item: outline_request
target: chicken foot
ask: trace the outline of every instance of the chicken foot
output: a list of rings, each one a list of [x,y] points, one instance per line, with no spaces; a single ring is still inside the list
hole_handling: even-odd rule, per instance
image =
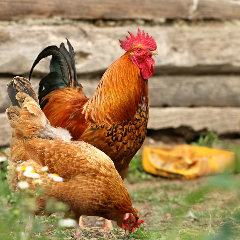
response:
[[[113,230],[113,226],[111,220],[105,219],[104,220],[104,225],[103,223],[102,229],[106,230],[111,231]]]

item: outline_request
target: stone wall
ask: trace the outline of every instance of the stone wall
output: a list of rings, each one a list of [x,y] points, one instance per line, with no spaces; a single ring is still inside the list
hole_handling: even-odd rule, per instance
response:
[[[136,1],[100,0],[71,0],[67,1],[59,0],[48,1],[44,0],[35,1],[31,0],[26,1],[22,0],[18,1],[9,0],[0,2],[0,146],[9,144],[11,132],[5,117],[5,110],[10,104],[6,91],[6,84],[16,75],[27,77],[32,64],[39,52],[48,45],[59,45],[69,39],[74,48],[76,57],[76,65],[79,81],[83,86],[85,95],[90,96],[94,92],[99,80],[107,67],[125,52],[119,47],[118,39],[125,39],[128,30],[135,34],[138,27],[153,36],[157,43],[159,55],[155,58],[156,64],[154,76],[149,80],[150,102],[150,118],[148,127],[152,129],[175,128],[186,125],[196,131],[203,129],[212,130],[222,134],[239,132],[240,94],[240,0],[142,0]],[[39,79],[49,73],[49,58],[42,61],[35,69],[32,82],[37,91]]]

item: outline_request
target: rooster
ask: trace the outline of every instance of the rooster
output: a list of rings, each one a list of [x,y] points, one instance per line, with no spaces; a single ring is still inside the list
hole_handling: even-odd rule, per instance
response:
[[[151,37],[138,29],[136,37],[129,31],[130,36],[125,40],[119,40],[122,48],[126,51],[124,55],[110,65],[102,77],[92,97],[88,98],[83,94],[81,84],[78,83],[75,65],[73,48],[68,40],[69,53],[66,49],[63,43],[59,47],[55,46],[50,46],[44,49],[37,57],[30,71],[29,79],[30,81],[34,67],[38,64],[40,60],[48,56],[52,55],[50,66],[50,73],[40,81],[39,88],[39,97],[40,105],[52,126],[66,128],[71,134],[73,140],[82,140],[96,147],[105,153],[113,160],[115,167],[123,180],[128,171],[130,161],[142,145],[146,136],[149,113],[148,79],[153,75],[154,71],[155,62],[152,56],[158,54],[156,50],[157,46],[155,40]],[[111,225],[107,224],[106,229],[112,229]]]
[[[43,185],[47,186],[45,195],[40,198],[38,202],[40,209],[44,209],[45,201],[49,198],[53,197],[69,205],[77,220],[82,214],[89,215],[100,216],[109,219],[115,220],[119,226],[125,229],[127,234],[131,231],[140,226],[143,220],[139,220],[139,215],[136,209],[132,205],[129,194],[111,159],[103,152],[87,143],[80,141],[71,141],[71,134],[65,129],[52,127],[37,102],[37,97],[28,80],[16,76],[8,86],[8,91],[13,105],[6,112],[8,120],[13,130],[9,162],[10,168],[15,168],[13,176],[8,176],[11,190],[18,190],[18,186],[17,182],[23,178],[23,172],[18,169],[32,167]],[[66,181],[63,182],[52,182],[50,178],[45,179],[46,175],[40,170],[47,165],[50,174],[57,174]],[[29,175],[28,182],[31,189],[35,191],[35,186]],[[75,239],[81,236],[81,231],[77,223]]]

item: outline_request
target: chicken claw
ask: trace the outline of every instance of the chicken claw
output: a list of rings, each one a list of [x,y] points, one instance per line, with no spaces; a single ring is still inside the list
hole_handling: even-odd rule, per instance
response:
[[[113,226],[111,221],[112,220],[104,219],[104,223],[102,229],[106,230],[111,231],[113,230]]]
[[[76,225],[75,234],[73,238],[76,239],[86,239],[83,235],[82,231],[79,225],[78,224]]]

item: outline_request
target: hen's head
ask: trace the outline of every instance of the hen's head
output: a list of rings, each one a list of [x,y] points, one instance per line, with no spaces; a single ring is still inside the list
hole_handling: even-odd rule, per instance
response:
[[[123,228],[124,230],[125,228],[125,232],[127,235],[131,232],[134,232],[135,229],[140,227],[141,223],[145,222],[144,221],[135,217],[132,213],[127,213],[125,214],[124,214],[122,223],[117,223],[119,227]]]
[[[140,29],[138,29],[138,33],[135,37],[131,32],[127,32],[129,33],[131,37],[126,36],[127,40],[119,40],[121,44],[120,46],[126,51],[129,52],[129,56],[132,61],[140,70],[143,78],[146,79],[150,78],[153,74],[154,73],[155,61],[152,57],[153,55],[157,55],[159,53],[156,51],[157,47],[155,40],[151,37],[150,38],[147,32],[146,36],[144,31],[141,33]]]

